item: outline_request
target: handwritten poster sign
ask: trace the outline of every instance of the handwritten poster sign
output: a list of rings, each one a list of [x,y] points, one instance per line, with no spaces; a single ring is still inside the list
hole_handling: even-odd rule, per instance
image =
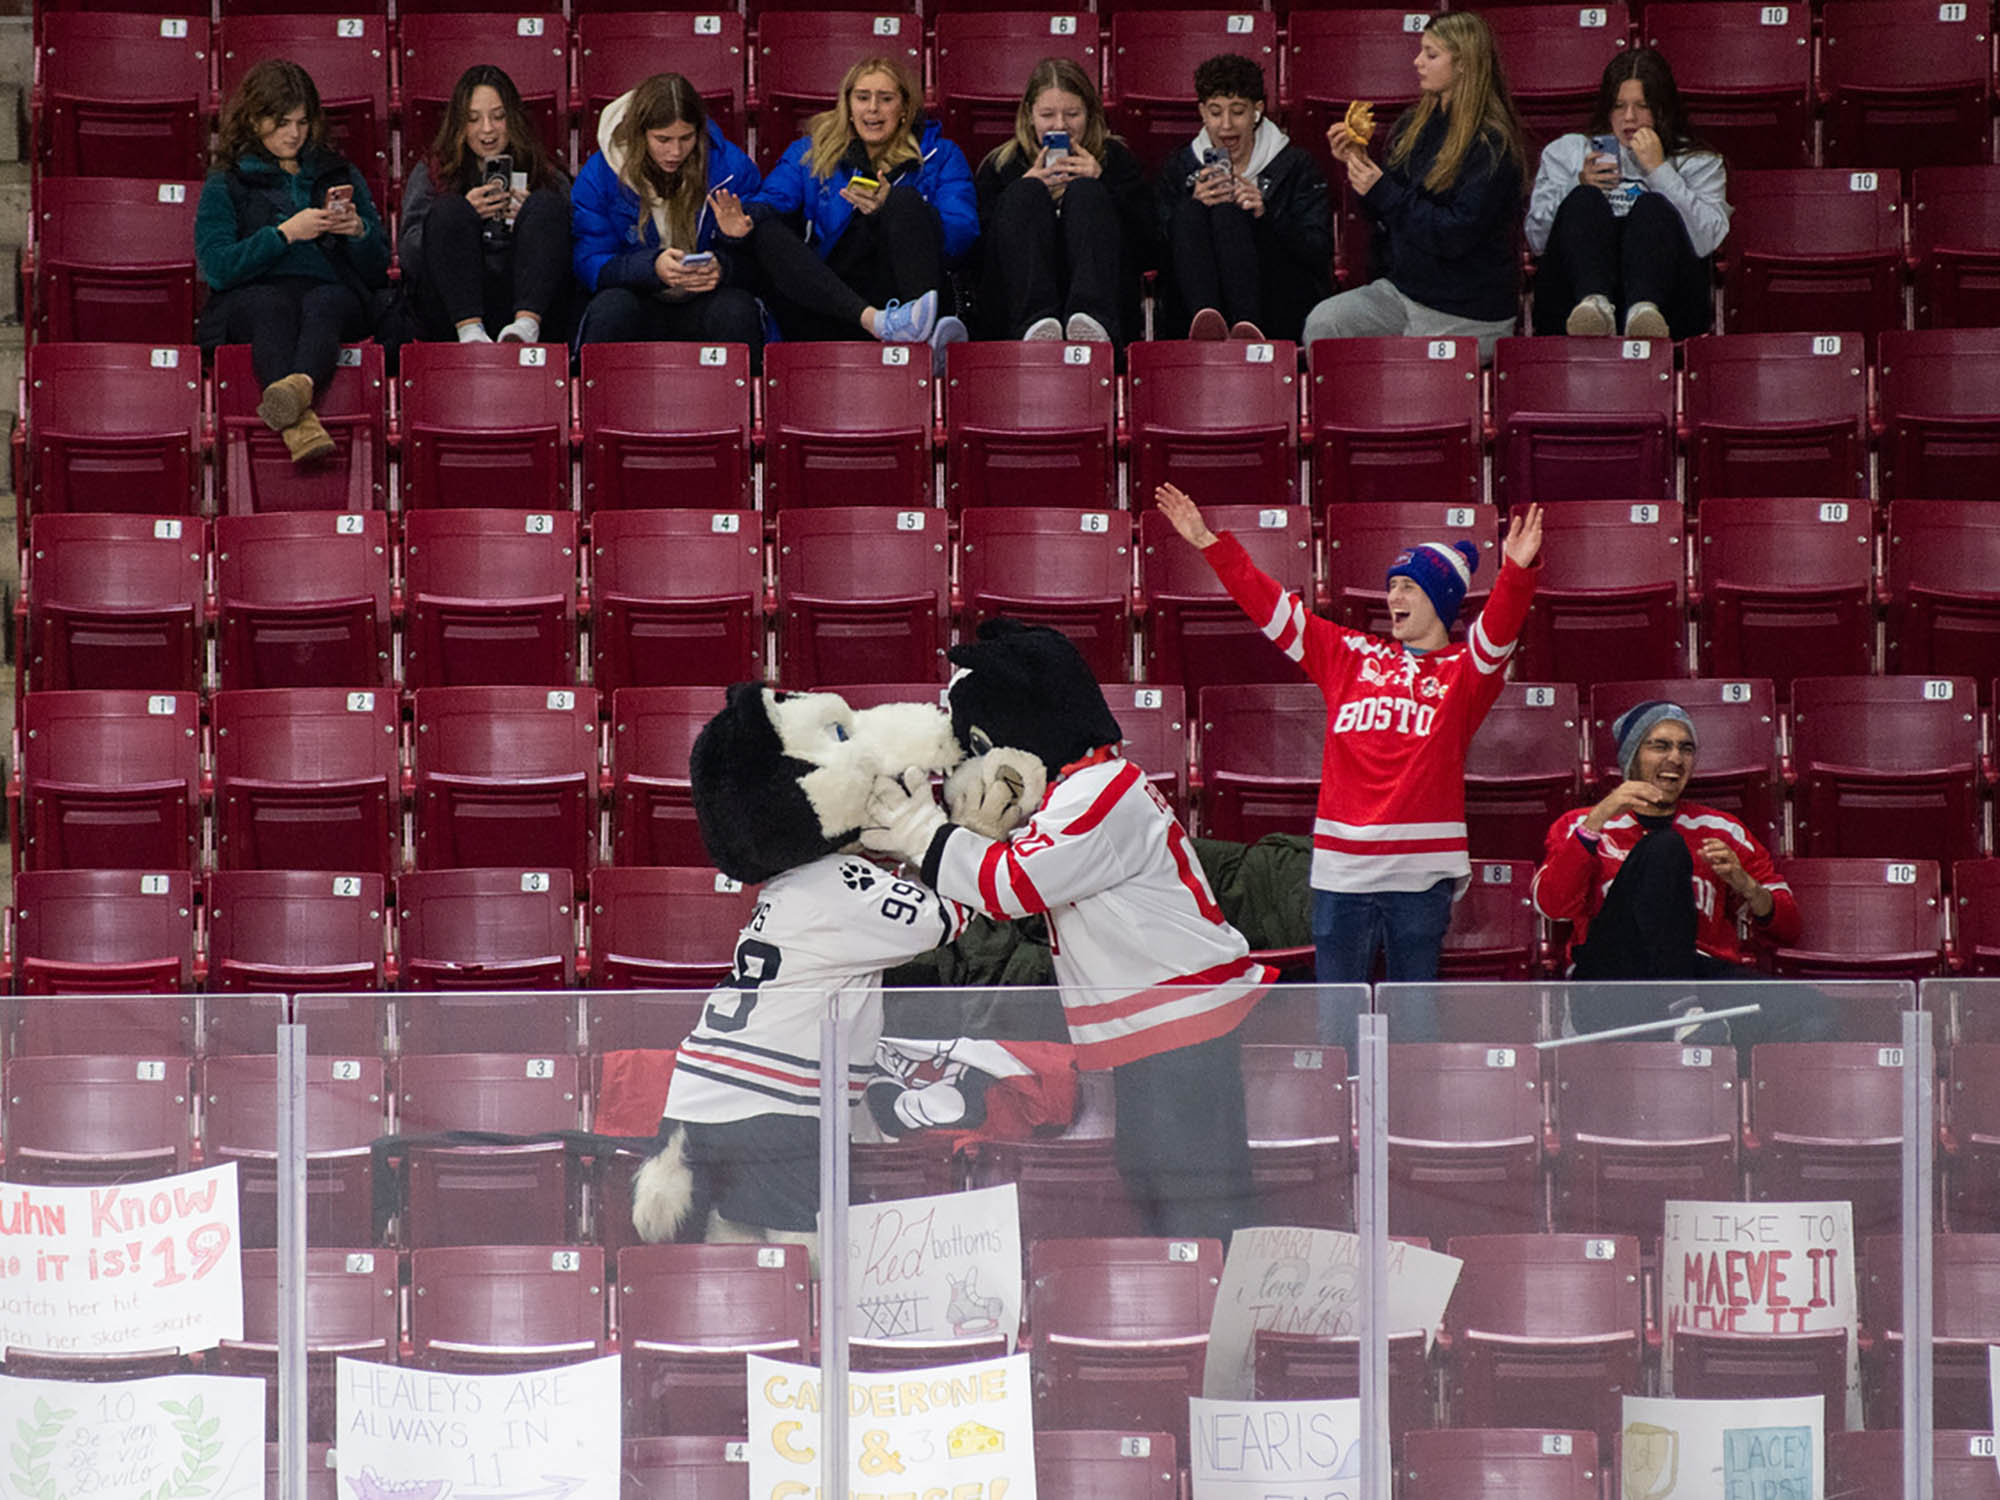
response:
[[[1662,1296],[1666,1340],[1662,1356],[1666,1390],[1672,1392],[1672,1332],[1681,1327],[1738,1332],[1801,1332],[1843,1328],[1849,1333],[1846,1416],[1850,1428],[1862,1425],[1851,1205],[1844,1201],[1757,1204],[1675,1201],[1666,1204],[1661,1270]]]
[[[242,1336],[242,1291],[236,1167],[230,1164],[148,1182],[96,1187],[58,1187],[8,1183],[0,1193],[0,1346],[68,1353],[116,1353],[173,1348],[193,1353]]]
[[[94,1383],[0,1377],[0,1427],[7,1437],[0,1493],[7,1500],[128,1500],[262,1500],[265,1484],[265,1384],[260,1378],[176,1375],[124,1382]]]
[[[1190,1399],[1193,1500],[1358,1500],[1360,1489],[1359,1401],[1353,1399],[1287,1402]]]
[[[849,1275],[856,1335],[872,1339],[944,1340],[1005,1334],[1010,1353],[1019,1329],[1022,1297],[1019,1217],[1016,1187],[1009,1183],[985,1189],[854,1206],[849,1215]]]
[[[1622,1402],[1621,1500],[1821,1500],[1825,1493],[1823,1398],[1818,1396],[1738,1400],[1689,1400],[1628,1396]]]
[[[1280,1227],[1240,1229],[1232,1238],[1212,1319],[1203,1394],[1210,1399],[1247,1400],[1251,1395],[1255,1331],[1270,1329],[1332,1337],[1352,1337],[1359,1333],[1360,1239],[1343,1231]],[[1386,1273],[1391,1332],[1422,1328],[1428,1339],[1440,1323],[1462,1264],[1457,1258],[1393,1241],[1389,1246]]]
[[[849,1472],[844,1483],[821,1482],[819,1450],[821,1391],[818,1369],[750,1355],[749,1360],[749,1485],[756,1500],[816,1500],[823,1494],[851,1500],[897,1500],[906,1496],[940,1495],[956,1500],[1036,1500],[1029,1361],[1026,1355],[875,1376],[855,1371],[849,1383]]]
[[[415,1497],[448,1493],[455,1500],[505,1497],[509,1500],[620,1500],[620,1358],[610,1357],[520,1374],[458,1375],[344,1359],[337,1360],[337,1469],[346,1500],[393,1500],[404,1491]]]

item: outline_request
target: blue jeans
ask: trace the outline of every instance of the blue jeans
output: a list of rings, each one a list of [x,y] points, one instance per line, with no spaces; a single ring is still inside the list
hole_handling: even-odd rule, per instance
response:
[[[1438,978],[1442,943],[1450,921],[1455,881],[1446,877],[1424,890],[1357,893],[1314,890],[1312,915],[1317,981],[1323,985],[1356,985],[1370,982],[1377,950],[1384,954],[1386,979],[1393,983],[1420,983]],[[1319,1034],[1321,1041],[1345,1047],[1351,1064],[1355,1056],[1361,1000],[1323,994],[1320,1000]],[[1391,1019],[1391,1040],[1424,1040],[1436,1037],[1435,1000],[1428,992],[1403,997]]]

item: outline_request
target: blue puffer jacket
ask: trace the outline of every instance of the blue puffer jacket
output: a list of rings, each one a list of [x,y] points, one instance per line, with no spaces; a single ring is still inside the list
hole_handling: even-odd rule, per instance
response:
[[[753,217],[779,216],[802,222],[807,240],[824,259],[845,230],[856,210],[840,193],[857,171],[852,159],[844,159],[829,178],[812,177],[804,163],[811,139],[803,136],[789,147],[749,205]],[[945,262],[953,267],[963,261],[978,239],[979,223],[975,181],[961,149],[943,137],[940,123],[926,118],[920,137],[921,159],[891,174],[891,182],[911,184],[938,213],[942,224]]]
[[[571,190],[573,268],[579,280],[592,292],[612,287],[658,289],[654,263],[663,246],[659,227],[649,219],[641,226],[637,194],[621,179],[611,133],[629,101],[629,93],[606,107],[599,128],[599,151],[586,163]],[[707,191],[725,188],[746,200],[759,190],[761,175],[749,156],[725,139],[711,121],[708,127]],[[738,281],[737,250],[719,231],[705,202],[697,219],[697,250],[717,253],[726,285]]]

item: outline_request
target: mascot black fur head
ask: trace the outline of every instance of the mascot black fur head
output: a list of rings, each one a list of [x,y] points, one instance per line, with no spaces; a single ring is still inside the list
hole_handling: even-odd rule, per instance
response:
[[[981,755],[995,746],[1030,753],[1042,762],[1050,776],[1101,746],[1121,742],[1122,732],[1089,668],[1068,637],[1050,627],[1029,625],[1004,617],[983,622],[975,640],[950,648],[949,659],[956,669],[949,692],[953,733],[968,755]]]

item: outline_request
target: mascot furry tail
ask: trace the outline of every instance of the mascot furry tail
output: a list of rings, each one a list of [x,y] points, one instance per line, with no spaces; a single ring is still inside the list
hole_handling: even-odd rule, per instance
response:
[[[689,1227],[695,1208],[695,1181],[688,1158],[685,1128],[675,1123],[663,1147],[641,1166],[632,1184],[632,1221],[641,1239],[651,1244],[680,1240]]]

